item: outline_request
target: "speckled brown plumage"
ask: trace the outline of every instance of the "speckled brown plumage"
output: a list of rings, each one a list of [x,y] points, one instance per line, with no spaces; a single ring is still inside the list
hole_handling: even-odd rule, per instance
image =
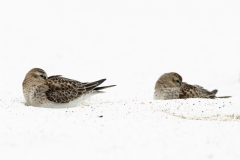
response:
[[[190,85],[184,82],[183,82],[181,86],[179,98],[183,99],[190,98],[212,98],[210,99],[216,98],[216,96],[217,90],[209,91],[200,86],[196,85]]]
[[[47,79],[46,84],[47,84],[49,88],[46,92],[47,98],[51,101],[58,103],[67,103],[77,98],[86,93],[87,93],[95,88],[103,82],[106,80],[104,79],[95,82],[87,83],[82,83],[75,80],[73,80],[59,76],[52,76]]]
[[[217,98],[228,98],[231,96],[217,97],[216,96],[217,90],[209,91],[198,85],[192,85],[185,83],[187,82],[182,82],[182,78],[179,74],[174,72],[169,72],[171,73],[166,73],[161,76],[157,81],[155,85],[155,89],[153,98],[156,100],[161,99],[163,100],[168,99],[178,99],[197,98],[212,98],[210,99]]]
[[[59,75],[47,77],[47,75],[44,70],[43,70],[39,68],[34,68],[27,73],[23,82],[23,92],[26,102],[28,105],[39,106],[46,104],[66,104],[71,102],[81,97],[91,93],[98,90],[107,88],[115,86],[115,85],[100,87],[96,87],[98,86],[106,80],[107,79],[102,79],[94,82],[86,83],[82,83],[78,81],[66,78],[63,77]]]
[[[164,100],[167,99],[178,99],[179,97],[180,90],[182,79],[182,78],[179,74],[174,72],[169,72],[171,73],[166,73],[160,76],[160,77],[157,81],[155,85],[154,97],[153,97],[155,100],[160,99]]]

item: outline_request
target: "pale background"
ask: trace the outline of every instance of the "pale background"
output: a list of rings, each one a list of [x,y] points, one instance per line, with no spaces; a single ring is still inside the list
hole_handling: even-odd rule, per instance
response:
[[[0,159],[110,159],[222,159],[238,159],[240,155],[238,151],[240,141],[239,137],[240,129],[238,122],[205,121],[183,120],[155,110],[166,102],[153,106],[154,110],[147,105],[141,105],[141,101],[147,102],[151,101],[155,81],[163,73],[174,71],[182,75],[184,81],[194,84],[199,84],[211,90],[218,89],[221,96],[230,95],[234,98],[223,100],[214,100],[205,102],[218,108],[220,103],[232,103],[238,112],[240,92],[240,1],[214,0],[193,1],[189,0],[173,0],[169,1],[161,0],[139,0],[103,1],[91,0],[86,1],[74,0],[43,0],[39,1],[31,0],[0,0],[0,76],[1,80],[0,115],[0,147],[3,152]],[[33,67],[39,67],[45,70],[48,75],[59,74],[84,82],[107,78],[105,85],[116,84],[117,87],[109,89],[105,93],[92,98],[87,104],[82,104],[75,108],[67,109],[50,109],[30,107],[25,107],[22,92],[22,82],[26,73]],[[104,118],[99,118],[103,114]]]

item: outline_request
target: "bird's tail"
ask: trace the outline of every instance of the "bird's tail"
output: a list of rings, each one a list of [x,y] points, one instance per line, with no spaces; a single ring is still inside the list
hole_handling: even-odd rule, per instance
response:
[[[213,99],[216,98],[216,93],[219,91],[215,89],[215,90],[212,91],[208,93],[209,98]]]
[[[215,97],[218,98],[231,98],[233,96],[221,96],[219,97]]]
[[[103,83],[106,79],[102,79],[88,84],[86,85],[90,87],[92,86],[93,89],[94,87],[93,91],[94,90],[98,91],[103,89],[113,87],[117,85],[112,85],[108,86],[96,87]]]
[[[212,97],[210,96],[212,98],[230,98],[232,96],[221,96],[219,97],[215,96],[218,91],[219,90],[214,89],[216,90],[211,91],[212,95],[213,93]]]
[[[215,94],[219,91],[216,89],[210,92],[213,94]]]
[[[96,87],[94,90],[98,91],[103,89],[113,87],[117,85],[111,85],[109,86]]]

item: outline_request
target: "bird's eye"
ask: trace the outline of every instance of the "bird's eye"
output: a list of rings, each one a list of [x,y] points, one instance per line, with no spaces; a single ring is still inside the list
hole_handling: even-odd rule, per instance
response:
[[[40,75],[41,77],[45,79],[45,76],[44,75]]]
[[[178,83],[180,83],[180,81],[178,80],[175,81]]]

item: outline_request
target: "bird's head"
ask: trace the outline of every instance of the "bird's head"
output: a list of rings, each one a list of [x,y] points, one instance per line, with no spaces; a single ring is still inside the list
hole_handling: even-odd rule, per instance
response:
[[[41,80],[46,80],[47,79],[47,75],[45,71],[39,68],[35,68],[31,69],[27,74],[26,77],[33,78]]]
[[[160,87],[171,88],[179,87],[180,88],[182,84],[182,78],[179,74],[174,72],[169,72],[171,73],[166,73],[161,76],[156,83],[155,88],[156,90],[156,87]]]

